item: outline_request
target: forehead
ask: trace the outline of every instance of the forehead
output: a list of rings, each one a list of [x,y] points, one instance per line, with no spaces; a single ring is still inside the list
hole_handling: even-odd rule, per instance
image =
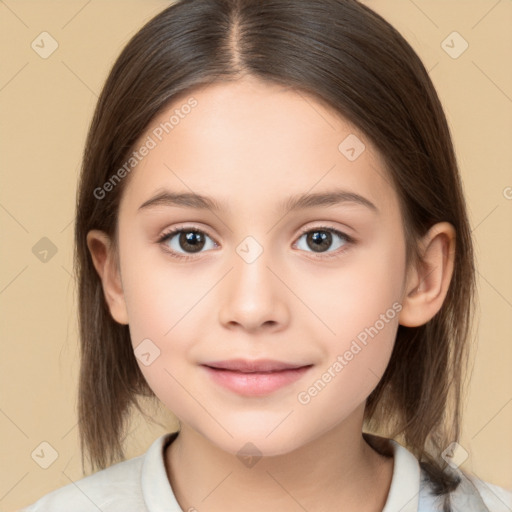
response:
[[[138,206],[158,191],[167,190],[212,196],[220,202],[242,208],[254,202],[271,209],[273,204],[283,203],[283,198],[308,192],[314,193],[339,188],[363,195],[375,204],[396,206],[397,198],[386,172],[383,159],[366,136],[329,107],[303,92],[250,78],[236,81],[217,83],[199,87],[176,98],[153,120],[134,146],[135,150],[145,145],[151,146],[132,172],[122,201],[133,207]]]

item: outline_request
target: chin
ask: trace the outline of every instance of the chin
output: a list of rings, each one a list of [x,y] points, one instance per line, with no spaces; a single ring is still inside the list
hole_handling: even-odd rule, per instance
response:
[[[256,425],[248,425],[246,429],[238,424],[236,429],[231,429],[227,426],[228,431],[234,436],[224,435],[220,435],[211,436],[201,433],[220,449],[226,452],[239,457],[254,455],[252,456],[266,457],[283,455],[291,452],[299,448],[308,441],[304,439],[301,443],[301,441],[294,432],[289,431],[281,426],[276,429],[275,423],[269,428],[266,424]],[[271,432],[274,428],[275,432]]]

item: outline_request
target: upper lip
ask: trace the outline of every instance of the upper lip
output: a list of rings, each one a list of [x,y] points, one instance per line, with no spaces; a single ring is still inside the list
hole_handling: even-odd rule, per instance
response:
[[[289,363],[267,359],[252,360],[238,359],[233,359],[231,360],[215,361],[213,362],[203,363],[203,365],[213,368],[244,372],[264,372],[279,371],[299,368],[311,365]]]

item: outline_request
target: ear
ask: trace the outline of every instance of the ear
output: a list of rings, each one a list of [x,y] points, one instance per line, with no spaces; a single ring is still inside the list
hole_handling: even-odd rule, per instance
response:
[[[98,230],[90,230],[87,235],[87,244],[96,270],[102,282],[103,292],[110,311],[111,315],[115,321],[121,324],[128,324],[128,315],[123,291],[122,284],[115,253],[112,247],[111,239],[105,232]]]
[[[445,222],[434,224],[421,240],[421,258],[415,267],[409,269],[399,319],[400,324],[409,327],[415,327],[423,325],[429,321],[441,308],[447,293],[453,272],[455,251],[455,229],[450,223]]]

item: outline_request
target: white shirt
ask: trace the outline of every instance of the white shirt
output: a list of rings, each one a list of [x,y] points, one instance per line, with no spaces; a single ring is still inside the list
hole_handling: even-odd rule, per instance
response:
[[[145,454],[116,464],[51,492],[19,512],[183,512],[177,501],[167,477],[164,460],[165,446],[176,438],[177,433],[168,433],[156,439]],[[393,475],[386,503],[383,512],[436,512],[442,510],[442,502],[432,495],[424,473],[414,455],[396,441],[389,439],[389,443],[394,459]],[[463,512],[512,512],[512,492],[480,480],[471,475],[471,480],[464,478],[452,495],[452,511]],[[475,491],[475,486],[480,493],[481,499]]]

